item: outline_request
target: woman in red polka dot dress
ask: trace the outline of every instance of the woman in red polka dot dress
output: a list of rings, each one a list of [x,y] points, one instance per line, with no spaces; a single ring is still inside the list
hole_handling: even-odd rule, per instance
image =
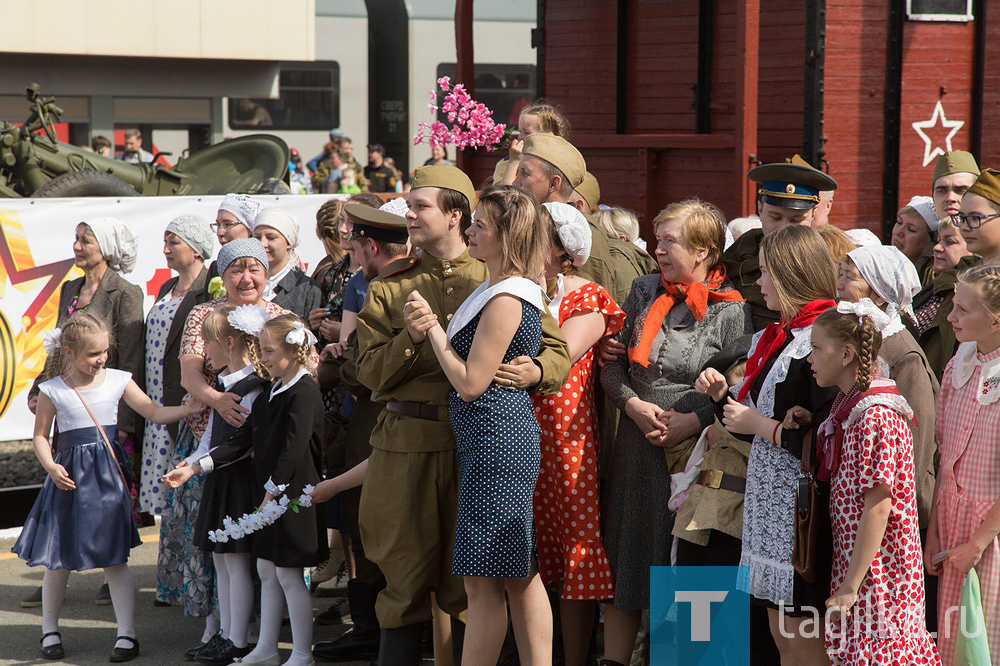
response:
[[[831,662],[837,666],[941,664],[937,649],[925,625],[925,594],[914,477],[913,439],[907,419],[912,420],[914,413],[893,382],[875,377],[883,329],[891,320],[867,297],[856,303],[843,302],[819,315],[811,331],[812,350],[808,358],[818,386],[840,388],[828,417],[817,430],[821,464],[818,479],[830,482],[830,510],[833,540],[833,564],[825,642]],[[791,430],[812,419],[802,407],[793,407],[783,425]]]
[[[598,477],[598,431],[594,398],[594,348],[601,337],[619,332],[626,316],[604,288],[575,274],[575,267],[587,262],[592,242],[590,225],[577,209],[561,202],[542,205],[553,227],[553,252],[546,269],[552,313],[558,320],[574,363],[567,381],[557,396],[533,396],[537,420],[541,428],[541,467],[535,490],[534,505],[540,575],[547,587],[559,589],[561,626],[566,666],[584,665],[592,633],[596,601],[613,597],[613,585],[609,562],[601,540]]]

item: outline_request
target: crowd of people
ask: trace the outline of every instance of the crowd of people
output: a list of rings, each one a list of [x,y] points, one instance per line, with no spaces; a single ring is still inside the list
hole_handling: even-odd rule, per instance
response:
[[[938,158],[930,188],[900,209],[888,245],[869,231],[836,227],[835,180],[798,157],[756,167],[747,176],[758,186],[757,215],[728,222],[716,205],[694,198],[667,204],[650,223],[649,255],[632,212],[600,204],[601,192],[558,109],[541,102],[522,111],[518,137],[488,183],[479,188],[440,151],[414,173],[405,199],[374,196],[396,187],[381,146],[369,145],[369,168],[359,170],[348,138],[338,134],[308,166],[316,191],[351,193],[319,207],[315,231],[328,253],[310,278],[295,253],[302,230],[294,216],[242,194],[226,195],[213,224],[192,214],[173,219],[165,230],[163,253],[173,272],[144,318],[141,291],[121,277],[135,262],[135,235],[114,217],[80,222],[72,250],[84,277],[64,284],[45,371],[30,392],[37,457],[50,475],[13,550],[30,564],[47,567],[42,587],[25,605],[42,605],[42,657],[64,658],[59,616],[69,571],[103,568],[119,626],[110,661],[131,661],[140,649],[134,626],[134,586],[126,564],[143,514],[160,516],[156,601],[203,620],[185,657],[200,663],[289,664],[366,659],[393,666],[419,663],[430,625],[437,664],[629,664],[648,659],[649,634],[676,620],[649,616],[651,566],[741,566],[737,587],[751,595],[751,659],[760,664],[955,664],[963,588],[975,571],[991,657],[1000,664],[1000,226],[1000,171],[979,168],[971,154],[954,150]],[[313,645],[313,622],[336,621],[334,609],[315,618],[303,568],[318,576],[339,563],[330,552],[343,554],[352,627],[337,640]],[[278,655],[278,635],[286,607],[294,645],[287,660]]]

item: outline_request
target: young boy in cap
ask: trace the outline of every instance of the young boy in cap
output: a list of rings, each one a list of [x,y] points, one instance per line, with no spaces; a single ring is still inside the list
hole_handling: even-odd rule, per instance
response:
[[[313,648],[314,658],[330,661],[368,660],[378,654],[381,630],[376,611],[376,598],[387,583],[380,569],[369,559],[364,547],[359,525],[360,486],[341,491],[339,495],[344,526],[351,538],[351,547],[355,563],[355,577],[347,583],[347,594],[353,627],[333,641],[318,643]],[[374,280],[385,267],[406,255],[408,237],[405,217],[365,205],[348,203],[343,210],[352,224],[351,250],[367,281]],[[357,334],[351,334],[342,358],[327,361],[322,367],[334,371],[337,380],[347,387],[355,399],[354,409],[344,431],[344,469],[350,469],[369,458],[371,451],[371,433],[385,405],[371,400],[371,391],[357,380],[356,364],[357,352]]]
[[[477,197],[470,179],[454,166],[436,165],[417,168],[408,198],[407,226],[412,244],[421,249],[420,257],[400,259],[383,268],[379,277],[370,283],[366,300],[358,320],[358,379],[372,390],[372,400],[386,403],[371,435],[372,449],[361,497],[360,524],[367,555],[384,572],[388,586],[378,597],[377,609],[382,628],[379,664],[406,666],[419,663],[424,622],[431,619],[430,593],[434,593],[438,606],[455,619],[468,606],[461,579],[451,574],[456,523],[458,475],[454,439],[447,413],[450,385],[425,337],[413,328],[413,315],[405,299],[416,288],[445,325],[464,300],[488,277],[485,265],[469,256],[464,235]],[[536,385],[541,393],[556,394],[570,370],[569,352],[552,316],[543,317],[542,349],[535,361],[522,364],[516,385]]]
[[[980,175],[980,169],[973,155],[966,151],[956,150],[946,152],[937,158],[932,181],[932,195],[934,202],[934,207],[939,219],[957,214],[964,194]]]
[[[837,182],[825,173],[811,167],[797,155],[783,163],[766,164],[756,167],[747,174],[749,179],[760,184],[758,191],[758,209],[762,227],[743,233],[723,255],[723,260],[729,279],[751,306],[754,331],[760,331],[769,323],[778,321],[779,315],[766,307],[757,280],[761,276],[758,258],[760,240],[768,234],[790,224],[811,224],[816,206],[820,201],[820,192],[837,190]]]

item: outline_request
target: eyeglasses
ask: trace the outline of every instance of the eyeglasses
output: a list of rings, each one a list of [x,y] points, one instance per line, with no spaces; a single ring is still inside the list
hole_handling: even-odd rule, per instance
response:
[[[222,229],[227,232],[231,229],[235,227],[240,226],[241,223],[237,222],[225,222],[220,225],[218,222],[213,222],[209,224],[213,232],[217,232],[221,226]]]
[[[950,217],[953,223],[958,227],[965,225],[970,229],[974,229],[978,228],[986,221],[996,217],[1000,216],[1000,212],[986,216],[976,215],[965,215],[959,214],[951,215]]]

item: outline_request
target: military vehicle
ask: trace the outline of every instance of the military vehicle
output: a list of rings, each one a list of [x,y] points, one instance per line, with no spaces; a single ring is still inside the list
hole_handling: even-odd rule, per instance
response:
[[[21,125],[0,120],[0,198],[31,197],[210,195],[234,192],[287,192],[288,147],[281,138],[263,134],[252,135],[225,141],[178,160],[176,166],[168,167],[154,163],[133,164],[102,156],[70,144],[60,142],[56,137],[55,124],[60,122],[63,110],[55,104],[55,97],[42,97],[38,84],[30,84],[25,91],[32,111]]]

